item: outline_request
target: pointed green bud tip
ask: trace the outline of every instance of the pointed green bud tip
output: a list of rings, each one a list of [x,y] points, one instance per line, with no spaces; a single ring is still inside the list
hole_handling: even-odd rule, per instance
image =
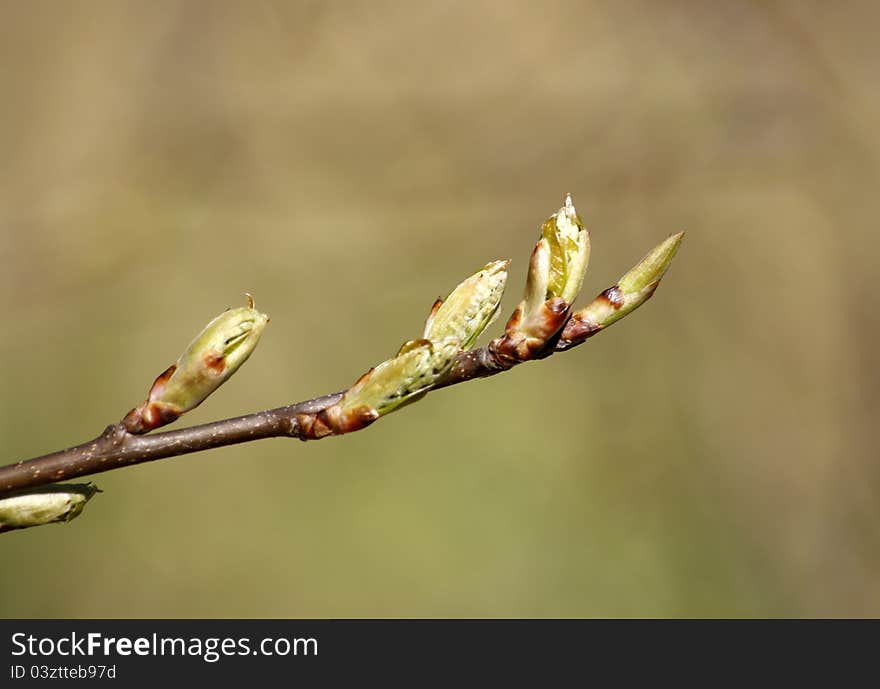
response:
[[[212,320],[190,344],[178,360],[155,380],[146,402],[131,411],[123,420],[123,424],[130,433],[143,433],[174,421],[182,414],[196,407],[237,371],[253,352],[269,319],[267,315],[255,310],[253,298],[248,293],[248,306],[227,310]]]
[[[644,303],[653,295],[676,253],[683,239],[685,233],[681,232],[671,236],[652,250],[634,267],[621,278],[617,284],[605,290],[588,305],[574,313],[566,325],[562,335],[562,341],[573,345],[578,344],[602,329],[616,322],[636,309]]]
[[[681,232],[669,237],[663,242],[652,250],[633,268],[620,279],[618,286],[624,294],[636,293],[643,290],[650,285],[659,281],[667,270],[681,243],[685,233]]]
[[[437,299],[425,324],[424,339],[434,341],[451,337],[459,340],[462,349],[469,349],[481,334],[497,317],[507,278],[507,271],[510,261],[498,261],[489,263],[457,286],[445,300]]]
[[[570,194],[567,194],[563,206],[543,223],[541,230],[541,238],[546,241],[549,252],[549,273],[544,301],[558,296],[570,304],[576,299],[580,290],[589,259],[590,247],[589,233],[584,226],[576,211]]]
[[[81,513],[85,505],[99,490],[94,484],[60,484],[19,491],[8,497],[0,498],[0,533],[7,531],[60,522],[69,522]]]

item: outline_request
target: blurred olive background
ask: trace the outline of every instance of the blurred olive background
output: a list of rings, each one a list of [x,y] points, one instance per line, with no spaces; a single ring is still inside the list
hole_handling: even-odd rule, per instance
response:
[[[280,405],[342,388],[419,332],[433,299],[490,259],[513,258],[505,316],[517,302],[540,222],[571,192],[594,240],[582,303],[604,289],[666,235],[684,229],[688,236],[662,287],[646,307],[572,353],[438,393],[358,434],[314,443],[268,440],[111,472],[95,479],[104,491],[74,523],[6,534],[0,542],[0,615],[21,617],[689,616],[880,615],[880,473],[873,431],[878,417],[877,183],[880,154],[876,29],[880,14],[876,3],[514,2],[4,2],[0,3],[0,283],[4,311],[0,339],[0,435],[4,464],[87,440],[132,407],[207,321],[251,292],[272,320],[255,355],[225,387],[183,421],[197,423]]]

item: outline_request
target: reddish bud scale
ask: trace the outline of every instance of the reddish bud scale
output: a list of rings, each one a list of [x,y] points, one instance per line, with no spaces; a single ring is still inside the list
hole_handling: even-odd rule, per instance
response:
[[[539,307],[528,320],[527,327],[523,327],[522,304],[515,310],[505,328],[505,335],[490,342],[489,348],[500,362],[509,366],[535,358],[553,339],[563,326],[568,318],[571,306],[561,297],[553,297]]]
[[[178,406],[165,403],[157,400],[168,381],[177,369],[177,365],[173,364],[155,379],[146,401],[133,409],[123,418],[122,423],[126,430],[131,433],[140,434],[146,433],[157,428],[175,421],[183,412]]]
[[[598,332],[602,329],[601,325],[592,320],[573,315],[564,328],[561,338],[562,341],[567,342],[571,346],[582,342]]]
[[[200,404],[232,375],[247,359],[253,351],[268,320],[267,316],[254,309],[253,299],[248,294],[248,306],[227,310],[212,320],[190,344],[174,364],[156,378],[145,402],[131,410],[120,423],[129,433],[142,434],[172,422]]]
[[[379,417],[379,413],[367,406],[362,406],[343,411],[338,404],[314,413],[298,413],[295,418],[299,428],[298,436],[303,440],[321,439],[330,435],[340,435],[360,430],[374,422]]]

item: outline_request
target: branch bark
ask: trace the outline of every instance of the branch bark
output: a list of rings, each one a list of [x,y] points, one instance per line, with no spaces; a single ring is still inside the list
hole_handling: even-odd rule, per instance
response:
[[[372,399],[357,382],[349,389],[286,406],[177,430],[142,435],[140,426],[125,423],[131,417],[107,427],[101,435],[81,445],[0,467],[0,498],[33,488],[151,461],[272,437],[287,437],[308,440],[360,430],[382,415],[368,406],[346,406],[347,397],[356,389],[355,400]],[[426,392],[501,373],[525,361],[542,359],[579,345],[635,310],[653,295],[683,238],[683,232],[669,237],[611,287],[601,293],[584,308],[571,314],[570,300],[580,286],[580,278],[566,299],[555,296],[543,302],[550,288],[539,279],[543,269],[545,279],[550,267],[540,262],[543,238],[533,254],[526,297],[508,321],[504,335],[482,348],[460,351],[445,372],[432,371],[437,374],[424,389],[383,391],[400,405],[421,399]],[[438,299],[426,328],[435,332],[458,328],[465,334],[451,342],[478,335],[488,324],[488,313],[471,309],[466,298],[476,297],[474,304],[498,308],[502,280],[490,282],[490,296],[478,292],[480,286],[465,280],[454,309],[445,313]],[[229,343],[228,315],[220,323],[213,321],[192,346],[202,346],[204,337]],[[587,245],[569,261],[581,274],[585,268]],[[506,268],[506,261],[487,265],[481,278]],[[211,391],[197,390],[199,400],[183,407],[191,408]],[[575,212],[569,198],[560,213]],[[186,352],[176,368],[186,368],[188,360]],[[253,302],[247,307],[247,318],[252,320]],[[370,371],[376,375],[389,361]],[[414,344],[424,350],[427,339]],[[538,296],[530,303],[530,290]],[[370,380],[369,372],[358,382]],[[400,376],[415,375],[401,370]]]
[[[312,439],[303,435],[298,416],[315,414],[336,404],[342,397],[345,390],[289,405],[178,430],[142,435],[129,433],[121,423],[110,425],[96,438],[76,446],[0,468],[0,495],[18,490],[41,486],[143,463],[266,438],[281,437]],[[432,389],[437,389],[500,373],[511,368],[510,364],[500,362],[488,346],[460,353],[450,370]],[[571,342],[560,340],[539,359],[574,346]]]

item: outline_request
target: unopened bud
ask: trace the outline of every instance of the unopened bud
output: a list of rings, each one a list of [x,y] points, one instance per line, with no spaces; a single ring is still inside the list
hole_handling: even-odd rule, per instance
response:
[[[191,343],[177,361],[156,379],[145,402],[130,412],[123,420],[123,424],[130,433],[144,433],[172,422],[184,413],[196,407],[237,371],[253,352],[268,321],[268,316],[255,309],[252,297],[248,296],[248,306],[229,309],[211,321]]]
[[[656,288],[672,261],[684,237],[685,232],[680,232],[669,237],[653,249],[634,267],[623,276],[617,284],[625,296],[634,296],[649,288]]]
[[[303,413],[296,416],[303,438],[320,438],[332,434],[337,435],[358,430],[425,393],[450,369],[460,349],[460,341],[455,338],[445,338],[438,340],[417,340],[406,343],[395,357],[380,364],[362,376],[343,396],[337,404],[314,414]]]
[[[451,337],[460,341],[461,349],[469,349],[480,335],[496,319],[506,283],[509,261],[495,261],[486,265],[482,269],[459,284],[445,300],[438,299],[435,303],[425,325],[424,338],[433,341]]]
[[[614,285],[601,293],[590,304],[574,313],[566,325],[562,335],[562,342],[569,346],[578,344],[597,332],[616,322],[633,311],[647,301],[658,287],[662,278],[672,261],[684,236],[684,231],[671,236],[652,250]]]
[[[81,513],[85,505],[99,490],[94,484],[60,484],[19,491],[11,496],[0,499],[0,532],[26,528],[57,522],[69,522]]]
[[[579,292],[588,263],[590,250],[589,234],[577,214],[570,196],[566,195],[564,207],[543,223],[540,238],[531,256],[525,293],[522,301],[506,324],[505,335],[489,345],[500,360],[511,364],[532,358],[541,351],[563,326],[568,318],[572,302]]]

